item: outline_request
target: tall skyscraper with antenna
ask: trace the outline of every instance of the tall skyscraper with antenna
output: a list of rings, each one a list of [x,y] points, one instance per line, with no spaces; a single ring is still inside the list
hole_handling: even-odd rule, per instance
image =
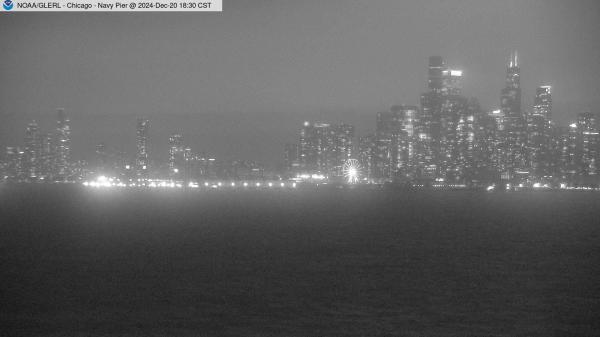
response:
[[[526,143],[527,139],[526,128],[526,122],[521,109],[520,69],[517,51],[515,51],[511,54],[507,69],[505,86],[501,91],[501,110],[504,115],[504,135],[502,144],[503,162],[505,167],[501,168],[501,173],[503,180],[510,181],[518,181],[520,176],[525,176],[529,173],[525,170],[526,164]]]

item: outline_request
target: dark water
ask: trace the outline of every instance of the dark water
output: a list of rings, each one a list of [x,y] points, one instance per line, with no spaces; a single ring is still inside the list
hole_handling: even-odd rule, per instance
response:
[[[404,336],[587,336],[600,335],[600,193],[541,193],[491,194],[479,192],[426,192],[358,191],[211,193],[102,191],[62,186],[0,187],[0,257],[2,276],[0,280],[0,336]]]

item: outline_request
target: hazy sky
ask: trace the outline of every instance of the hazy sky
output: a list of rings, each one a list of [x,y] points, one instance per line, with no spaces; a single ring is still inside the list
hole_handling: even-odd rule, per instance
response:
[[[464,95],[477,97],[485,108],[497,107],[509,55],[514,48],[519,51],[522,72],[523,108],[530,109],[536,85],[552,84],[556,119],[562,123],[581,110],[600,111],[600,37],[600,4],[596,1],[491,1],[303,0],[251,0],[243,1],[223,0],[223,13],[0,13],[0,146],[21,144],[26,123],[35,117],[46,130],[53,126],[55,108],[64,107],[72,119],[75,157],[84,157],[98,141],[130,151],[134,149],[135,117],[144,115],[151,119],[152,148],[155,157],[165,158],[168,133],[181,131],[195,150],[204,150],[224,158],[256,158],[271,164],[281,160],[283,143],[297,140],[297,132],[305,118],[356,124],[359,136],[374,129],[374,114],[394,104],[418,104],[419,94],[426,90],[427,56],[442,55],[448,64],[464,70]]]

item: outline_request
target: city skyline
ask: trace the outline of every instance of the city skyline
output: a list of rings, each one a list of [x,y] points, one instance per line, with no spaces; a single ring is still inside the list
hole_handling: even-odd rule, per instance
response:
[[[39,16],[35,14],[5,16],[0,24],[4,29],[1,72],[7,83],[0,94],[2,121],[0,146],[4,147],[21,140],[21,130],[34,118],[44,127],[40,115],[52,115],[55,108],[63,107],[70,112],[76,139],[85,136],[72,150],[77,156],[110,137],[116,144],[131,144],[127,126],[118,122],[123,116],[146,116],[162,127],[149,137],[162,139],[175,132],[182,132],[196,147],[214,138],[220,146],[212,151],[222,156],[235,158],[254,149],[260,161],[274,163],[280,160],[272,143],[289,142],[302,120],[319,120],[354,124],[359,135],[373,128],[371,115],[397,104],[419,105],[419,96],[428,85],[421,72],[430,55],[443,55],[448,64],[464,71],[463,92],[467,97],[477,97],[485,110],[500,107],[497,91],[503,87],[506,59],[514,49],[519,50],[519,63],[526,69],[521,76],[523,109],[532,107],[537,85],[553,86],[554,119],[563,125],[578,114],[598,107],[598,47],[595,36],[600,20],[595,2],[581,2],[574,6],[558,2],[470,2],[402,4],[383,0],[376,6],[364,6],[357,2],[298,3],[292,2],[254,2],[254,6],[230,0],[222,13],[196,20],[174,14],[166,16],[142,15],[132,18],[116,15],[107,18],[96,14]],[[230,129],[237,147],[220,140]],[[94,124],[94,129],[78,135],[84,124]],[[181,122],[164,123],[170,116],[182,116]],[[134,146],[125,145],[124,151],[131,152]],[[186,118],[193,121],[189,131]],[[249,124],[253,132],[243,132]],[[266,11],[272,19],[264,21]]]
[[[374,132],[357,136],[354,125],[319,121],[304,121],[297,142],[281,144],[283,166],[267,167],[249,153],[247,157],[234,160],[219,158],[203,149],[192,148],[180,132],[170,134],[168,140],[168,161],[151,160],[152,146],[149,137],[152,122],[144,116],[136,119],[135,139],[136,149],[133,155],[107,147],[104,142],[95,145],[95,158],[89,162],[71,159],[71,122],[63,108],[57,109],[55,133],[42,134],[35,120],[27,125],[23,147],[7,146],[3,165],[4,179],[9,181],[50,182],[74,181],[101,176],[103,185],[107,175],[133,186],[156,185],[155,179],[160,179],[164,185],[197,185],[199,180],[231,179],[236,180],[276,180],[342,182],[352,166],[352,183],[397,183],[418,186],[443,186],[467,188],[501,185],[520,187],[559,187],[596,186],[598,182],[600,155],[600,127],[597,114],[589,112],[579,113],[576,120],[567,127],[557,125],[553,119],[552,86],[538,85],[532,109],[523,109],[520,65],[517,51],[513,51],[507,63],[505,85],[500,91],[500,110],[484,110],[476,98],[463,96],[463,70],[450,67],[441,56],[429,56],[427,74],[428,91],[420,94],[420,106],[396,105],[376,114]]]
[[[574,122],[580,114],[589,113],[596,113],[589,110],[579,112],[570,120],[560,125],[553,119],[552,108],[553,103],[550,97],[550,107],[540,106],[540,90],[545,91],[549,96],[552,86],[546,85],[538,85],[536,88],[536,93],[532,100],[525,100],[521,93],[522,89],[519,82],[521,69],[517,64],[517,51],[512,51],[506,65],[507,72],[506,79],[506,86],[501,93],[498,106],[497,106],[505,115],[512,109],[516,109],[516,116],[527,114],[536,116],[543,112],[545,118],[556,126],[566,126]],[[444,58],[438,56],[430,57],[429,74],[427,78],[424,77],[424,82],[428,83],[430,92],[434,92],[442,90],[448,90],[448,94],[460,95],[465,94],[463,88],[464,79],[462,74],[469,71],[463,68],[459,69],[453,69],[445,62]],[[154,133],[150,133],[151,138],[147,133],[148,126],[144,127],[145,131],[139,131],[146,134],[143,137],[143,144],[140,144],[140,134],[136,135],[134,143],[138,145],[126,144],[117,144],[108,142],[109,148],[113,151],[119,151],[125,153],[133,154],[134,152],[139,154],[140,145],[144,150],[142,161],[155,160],[153,161],[165,162],[170,154],[165,154],[165,150],[168,143],[164,141],[165,139],[165,131],[159,121]],[[374,129],[378,129],[380,116],[384,112],[380,112],[361,115],[362,119],[368,119],[371,125],[371,129],[363,127],[362,134],[354,131],[355,125],[351,123],[346,123],[341,115],[338,119],[316,118],[311,118],[311,122],[332,124],[330,123],[346,124],[353,127],[352,134],[358,137],[366,135]],[[516,88],[518,88],[518,102],[505,104],[513,104],[515,107],[503,107],[504,96],[510,96],[509,91],[516,73]],[[151,117],[145,116],[136,116],[126,115],[124,116],[119,116],[119,124],[129,126],[133,118],[138,124],[138,131],[140,127],[139,123],[145,120],[145,124],[149,124]],[[256,159],[253,153],[246,153],[242,156],[236,157],[229,154],[224,154],[220,153],[219,156],[232,160],[249,160]],[[193,132],[181,132],[181,130],[171,127],[167,137],[169,138],[173,135],[185,135],[188,140],[193,137]],[[78,159],[89,160],[93,159],[91,155],[92,149],[88,147],[82,152],[80,148]],[[280,156],[274,161],[267,161],[266,164],[272,169],[277,167],[281,167],[285,160]],[[33,122],[38,129],[38,121],[41,120],[46,124],[51,120],[46,116],[39,116],[41,119],[34,119],[28,122],[27,127],[28,130]],[[215,154],[214,148],[217,148],[217,142],[206,144],[202,152]],[[427,94],[422,94],[420,104],[414,106],[417,110],[421,107],[427,110]],[[168,119],[175,122],[180,118],[189,119],[189,115],[180,116],[178,115],[166,115]],[[80,126],[82,132],[87,134],[87,131],[92,131],[86,123]],[[154,143],[150,147],[155,147],[155,151],[146,151],[147,143]],[[523,106],[522,101],[531,101],[534,103],[530,106]],[[286,136],[287,140],[297,138],[295,133]],[[432,58],[440,64],[432,68],[431,63]],[[101,144],[105,147],[107,146],[106,140],[102,140],[94,146]],[[60,114],[64,114],[64,108],[57,108]],[[411,105],[401,104],[392,106],[392,108],[398,106],[413,106]],[[203,115],[195,116],[201,123]],[[529,122],[522,119],[523,127]],[[467,98],[479,100],[477,97],[473,97],[463,96]],[[301,126],[295,126],[296,130],[300,130]],[[487,109],[488,112],[495,111],[492,109]],[[161,137],[156,136],[157,130]],[[27,143],[27,134],[25,137],[25,143]],[[15,142],[8,145],[15,146]],[[134,150],[127,152],[127,148]],[[484,107],[479,107],[483,110],[487,110]],[[439,74],[436,73],[436,67]],[[285,125],[279,126],[285,128]],[[442,75],[442,67],[444,71]],[[72,130],[68,130],[69,134]],[[229,144],[234,146],[237,144]],[[130,122],[126,124],[125,121]]]

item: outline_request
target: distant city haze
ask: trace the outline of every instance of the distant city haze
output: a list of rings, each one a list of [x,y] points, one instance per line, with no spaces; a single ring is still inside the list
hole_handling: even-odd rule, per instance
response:
[[[255,159],[273,167],[283,162],[283,143],[298,141],[298,132],[304,120],[320,120],[355,124],[358,137],[374,131],[376,113],[396,104],[419,105],[419,95],[427,90],[427,62],[430,55],[442,55],[450,67],[463,70],[465,96],[478,98],[483,108],[489,110],[499,107],[509,54],[514,50],[519,50],[523,104],[523,110],[531,110],[536,86],[552,85],[553,119],[560,124],[565,124],[581,111],[599,112],[600,45],[597,35],[600,30],[600,4],[594,1],[423,1],[408,3],[401,1],[244,1],[223,0],[223,13],[82,14],[42,13],[3,13],[0,17],[0,148],[22,143],[26,124],[35,118],[42,129],[54,129],[56,108],[64,108],[72,122],[73,159],[87,159],[98,142],[134,155],[136,116],[149,118],[150,158],[164,161],[168,155],[168,136],[173,133],[182,133],[191,148],[224,158]]]

